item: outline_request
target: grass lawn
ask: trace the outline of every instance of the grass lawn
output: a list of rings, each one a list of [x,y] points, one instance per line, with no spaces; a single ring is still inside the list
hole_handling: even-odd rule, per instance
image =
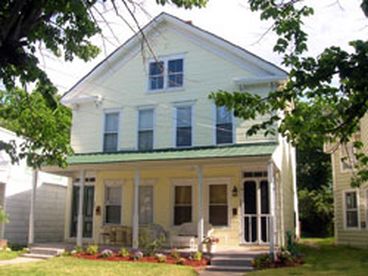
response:
[[[334,240],[329,238],[330,239],[303,239],[300,246],[302,252],[305,256],[305,263],[303,266],[292,268],[273,269],[258,271],[250,274],[253,275],[270,275],[274,276],[283,275],[350,275],[355,276],[364,275],[368,275],[368,250],[352,248],[344,246],[336,246],[333,244]]]
[[[0,275],[48,275],[76,275],[80,276],[85,275],[89,276],[94,275],[115,276],[116,275],[137,275],[146,276],[164,275],[187,276],[193,276],[197,275],[193,268],[175,265],[142,263],[120,262],[83,260],[71,257],[59,257],[48,260],[32,263],[20,264],[14,265],[0,266]]]
[[[4,250],[0,250],[0,260],[8,260],[16,258],[20,253],[20,251],[12,251],[8,252]]]

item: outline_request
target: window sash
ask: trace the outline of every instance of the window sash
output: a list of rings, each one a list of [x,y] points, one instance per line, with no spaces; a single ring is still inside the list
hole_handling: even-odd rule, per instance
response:
[[[210,185],[209,188],[209,223],[215,226],[227,226],[228,224],[228,195],[227,188],[228,188],[226,184],[221,184],[219,185]]]
[[[121,209],[122,191],[122,187],[120,186],[105,186],[105,223],[110,224],[120,224],[121,222]]]
[[[140,186],[139,189],[139,224],[143,225],[146,224],[152,224],[153,222],[153,186]]]
[[[174,225],[180,225],[183,223],[192,222],[192,186],[186,185],[179,185],[174,187]]]
[[[153,130],[143,130],[138,132],[138,150],[152,150],[153,148]]]
[[[349,228],[358,228],[359,226],[359,212],[358,208],[359,208],[357,199],[358,194],[354,191],[355,192],[345,192],[345,217],[346,227]]]
[[[154,110],[152,109],[145,109],[143,110],[139,110],[138,120],[138,129],[141,130],[153,130],[154,124],[153,120],[153,116]]]
[[[233,143],[233,124],[231,123],[225,123],[223,124],[217,124],[216,127],[216,143],[219,144],[224,144]]]
[[[119,112],[111,112],[109,113],[105,113],[104,122],[103,144],[103,151],[106,152],[113,152],[118,150],[118,142],[119,120]]]
[[[151,62],[149,65],[149,80],[150,90],[154,90],[163,89],[164,87],[164,71],[165,65],[163,61],[159,61],[161,62]]]

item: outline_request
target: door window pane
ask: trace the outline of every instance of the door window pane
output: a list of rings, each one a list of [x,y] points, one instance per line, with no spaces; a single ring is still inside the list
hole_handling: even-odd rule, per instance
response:
[[[139,224],[152,224],[153,222],[153,187],[151,186],[140,186],[139,189]]]
[[[184,107],[177,107],[176,110],[176,145],[177,147],[184,146],[191,146],[192,144],[192,108],[191,106],[188,106]]]
[[[216,143],[218,144],[233,143],[233,131],[232,114],[226,107],[222,106],[216,108]]]
[[[228,224],[228,216],[227,193],[227,186],[226,184],[224,185],[210,185],[209,188],[209,192],[210,196],[209,201],[209,223],[215,226],[224,226]]]
[[[256,190],[256,183],[253,181],[247,181],[245,182],[244,183],[244,208],[245,214],[256,214],[257,212]]]
[[[192,186],[175,186],[175,190],[174,215],[174,225],[180,225],[187,222],[191,222],[192,220]]]
[[[262,181],[260,182],[261,196],[261,214],[269,214],[269,194],[268,181]]]
[[[153,109],[148,109],[146,110],[139,110],[139,114],[138,137],[138,149],[141,150],[149,150],[153,149]]]

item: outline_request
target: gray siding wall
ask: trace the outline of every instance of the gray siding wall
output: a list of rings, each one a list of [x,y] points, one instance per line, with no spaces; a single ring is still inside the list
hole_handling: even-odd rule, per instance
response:
[[[37,188],[36,195],[35,218],[35,242],[55,242],[62,241],[64,236],[64,219],[65,211],[66,189],[67,187],[44,183]],[[26,244],[28,239],[29,211],[31,191],[29,190],[10,196],[6,198],[6,210],[9,216],[10,222],[5,227],[5,238],[11,243]]]

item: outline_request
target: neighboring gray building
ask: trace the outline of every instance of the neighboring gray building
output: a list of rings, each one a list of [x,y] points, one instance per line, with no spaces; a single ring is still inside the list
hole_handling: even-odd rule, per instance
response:
[[[9,217],[9,223],[4,225],[0,225],[0,238],[7,239],[9,243],[23,244],[27,244],[28,240],[29,224],[30,206],[33,174],[33,170],[26,166],[25,162],[22,162],[18,165],[11,164],[10,159],[4,151],[0,151],[0,205],[4,206],[5,210]],[[38,177],[36,193],[35,207],[34,242],[55,242],[62,241],[64,236],[64,223],[66,192],[67,178],[45,173],[39,172]],[[14,133],[0,127],[0,141],[16,140],[19,144],[20,139],[16,137]]]

